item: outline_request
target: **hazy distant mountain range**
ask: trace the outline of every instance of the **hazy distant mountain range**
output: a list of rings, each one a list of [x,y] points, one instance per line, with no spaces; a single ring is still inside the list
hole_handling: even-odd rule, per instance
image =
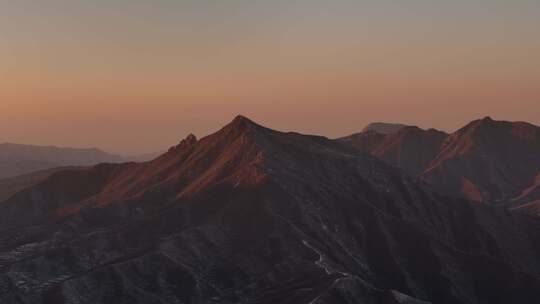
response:
[[[36,171],[64,166],[79,165],[91,165],[108,162],[122,162],[126,160],[123,157],[104,152],[98,149],[86,149],[64,148],[48,146],[25,145],[8,143],[0,144],[0,178],[10,177],[30,173]]]
[[[452,303],[540,303],[540,222],[537,216],[491,204],[480,204],[460,197],[481,193],[476,198],[488,200],[516,197],[537,168],[537,126],[523,123],[496,122],[488,118],[472,122],[453,134],[405,126],[390,134],[382,134],[373,129],[339,140],[271,130],[240,116],[218,131],[199,140],[192,134],[155,160],[142,163],[103,164],[95,166],[60,170],[23,189],[0,204],[0,303],[315,303],[319,304]],[[521,198],[536,197],[536,186],[528,185]],[[464,177],[470,182],[464,192],[460,184]]]
[[[138,154],[136,155],[124,156],[124,159],[127,161],[138,162],[144,162],[152,160],[158,157],[164,153],[165,152],[152,152],[148,153]]]
[[[162,153],[150,153],[128,156],[122,156],[109,153],[103,151],[95,148],[86,149],[46,146],[28,145],[8,143],[4,143],[0,145],[0,179],[9,177],[13,177],[38,171],[67,166],[82,166],[93,165],[101,163],[116,163],[133,161],[138,162],[148,161],[160,155]]]
[[[151,153],[129,156],[122,156],[108,153],[98,149],[83,149],[47,146],[28,145],[5,143],[0,145],[0,202],[21,190],[42,181],[52,174],[56,172],[79,166],[88,166],[103,163],[144,162],[158,157],[161,153]]]

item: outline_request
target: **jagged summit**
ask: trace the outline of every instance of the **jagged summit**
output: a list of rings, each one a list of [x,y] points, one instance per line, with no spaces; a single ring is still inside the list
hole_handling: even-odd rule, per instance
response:
[[[446,155],[450,154],[454,155],[467,153],[473,151],[477,152],[481,151],[493,153],[500,153],[506,151],[512,146],[514,150],[520,146],[530,144],[531,141],[537,145],[540,140],[540,127],[523,122],[499,121],[487,116],[485,118],[472,121],[449,136],[445,144],[446,150],[440,153]]]
[[[482,120],[483,121],[488,122],[495,121],[489,116],[485,116]]]
[[[232,125],[243,125],[241,124],[250,125],[257,125],[254,121],[250,119],[243,115],[240,114],[236,116],[235,117],[231,122]]]
[[[206,136],[199,140],[194,134],[190,134],[179,143],[178,145],[171,147],[166,155],[176,155],[171,152],[181,153],[187,149],[200,145],[202,146],[207,145],[217,145],[221,147],[224,145],[233,144],[238,137],[245,135],[249,132],[257,130],[265,130],[269,132],[273,131],[258,124],[246,117],[238,114],[233,120],[214,133]]]
[[[269,131],[274,131],[267,128],[242,115],[237,115],[231,122],[223,127],[220,131],[216,132],[216,134],[225,132],[226,133],[230,133],[238,135],[247,131],[253,131],[257,130],[260,131],[264,130]]]
[[[520,135],[517,133],[525,133],[535,135],[538,131],[540,127],[533,124],[521,121],[515,121],[495,120],[488,116],[472,121],[454,133],[457,134],[462,134],[467,133],[473,135],[481,134],[484,135],[495,135],[497,132],[512,135]]]
[[[197,142],[197,137],[194,135],[190,133],[184,140],[187,144],[193,144]]]
[[[187,147],[191,146],[197,143],[197,137],[194,135],[190,133],[187,137],[181,140],[179,144],[170,148],[169,151],[170,152]]]
[[[232,129],[236,129],[255,128],[267,128],[255,122],[249,118],[245,116],[241,115],[237,115],[232,121],[223,127],[223,129],[227,128]]]

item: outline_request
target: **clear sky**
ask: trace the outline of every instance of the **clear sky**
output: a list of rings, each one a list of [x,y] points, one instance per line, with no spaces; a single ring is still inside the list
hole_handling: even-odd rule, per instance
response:
[[[201,137],[218,128],[240,113],[273,128],[319,134],[334,137],[356,132],[370,121],[391,121],[452,130],[473,119],[489,115],[496,119],[523,120],[540,125],[540,1],[536,0],[372,0],[264,0],[151,0],[45,0],[0,0],[0,141],[82,147],[95,146],[114,152],[134,154],[164,149],[191,132]]]

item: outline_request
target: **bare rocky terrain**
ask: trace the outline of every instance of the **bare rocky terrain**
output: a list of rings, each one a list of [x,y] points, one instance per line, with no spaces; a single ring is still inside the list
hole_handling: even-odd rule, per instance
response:
[[[191,135],[159,158],[145,163],[103,164],[91,167],[62,170],[27,188],[0,204],[0,303],[260,303],[312,303],[316,304],[389,303],[421,304],[426,303],[540,303],[540,218],[439,193],[423,181],[346,143],[321,137],[273,131],[240,116],[221,130],[200,140]]]

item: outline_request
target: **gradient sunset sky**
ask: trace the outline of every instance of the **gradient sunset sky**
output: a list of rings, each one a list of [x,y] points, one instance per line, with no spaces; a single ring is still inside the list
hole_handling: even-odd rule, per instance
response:
[[[488,115],[500,120],[524,120],[540,125],[540,0],[400,0],[390,1],[334,0],[198,1],[164,0],[68,0],[14,1],[0,0],[0,141],[80,147],[99,147],[112,152],[132,154],[166,149],[191,132],[201,136],[217,129],[240,113],[272,128],[337,137],[356,132],[372,121],[400,122],[451,131],[471,120]]]

